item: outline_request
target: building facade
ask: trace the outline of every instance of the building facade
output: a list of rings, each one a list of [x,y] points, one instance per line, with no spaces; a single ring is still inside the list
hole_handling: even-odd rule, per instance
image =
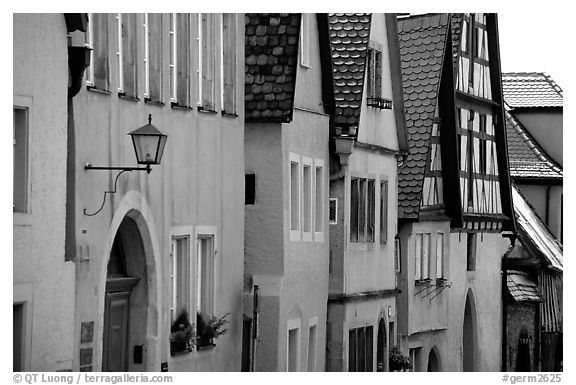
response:
[[[14,121],[13,240],[13,371],[64,371],[74,369],[74,335],[70,331],[74,329],[75,289],[75,263],[64,258],[66,211],[66,163],[68,108],[69,88],[68,47],[67,34],[71,29],[64,14],[13,14],[13,101]]]
[[[396,227],[397,157],[406,147],[406,141],[395,14],[330,14],[329,19],[331,51],[334,83],[334,120],[331,133],[330,174],[330,240],[329,289],[326,342],[327,346],[326,371],[387,371],[389,347],[395,345],[397,317],[395,266],[394,256]]]
[[[400,259],[399,333],[404,352],[409,355],[413,371],[500,371],[501,354],[500,333],[502,323],[500,291],[501,258],[511,242],[501,237],[503,232],[514,233],[501,87],[496,14],[437,14],[405,17],[399,20],[401,59],[410,151],[399,171],[399,225]],[[421,65],[424,58],[429,65]]]
[[[327,44],[327,23],[321,15],[309,14],[248,14],[246,18],[246,101],[245,154],[246,190],[245,239],[245,270],[247,299],[245,313],[252,336],[245,334],[244,347],[249,364],[244,370],[263,371],[322,371],[324,367],[326,308],[328,292],[328,155],[329,115],[323,103],[323,72],[330,71],[322,61],[320,44]],[[252,307],[257,300],[257,308]]]
[[[90,66],[86,71],[86,84],[74,101],[75,129],[75,246],[76,284],[74,334],[79,336],[74,345],[74,369],[85,371],[220,371],[240,369],[242,311],[244,207],[242,203],[244,146],[243,141],[243,43],[244,20],[241,14],[90,14],[87,32],[71,37],[91,48]],[[136,165],[128,133],[148,123],[153,125],[168,137],[161,162],[148,173],[86,169],[87,162],[94,167],[120,167]],[[191,338],[191,331],[201,338],[209,317],[224,317],[226,334],[214,339]]]

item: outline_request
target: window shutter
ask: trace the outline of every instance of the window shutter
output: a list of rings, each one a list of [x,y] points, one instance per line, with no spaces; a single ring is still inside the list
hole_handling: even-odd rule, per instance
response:
[[[125,96],[136,97],[137,95],[136,82],[136,14],[130,13],[122,14],[122,53],[123,57],[122,64],[124,77],[123,88]]]
[[[162,76],[162,14],[148,14],[149,46],[149,97],[152,102],[161,102],[162,100],[161,94]]]
[[[101,90],[109,90],[109,75],[108,52],[108,14],[92,14],[93,31],[93,63],[90,64],[94,66],[94,87]]]
[[[350,242],[358,242],[358,227],[359,223],[358,212],[358,201],[359,203],[358,184],[359,180],[356,178],[351,179],[351,187],[350,210]]]
[[[190,23],[189,14],[177,14],[177,93],[177,103],[181,106],[189,106],[189,94],[190,72]]]
[[[214,14],[201,13],[202,21],[202,99],[202,109],[213,111],[214,109],[213,97],[214,93],[214,76],[215,54],[214,50],[212,49],[215,45],[214,38]]]
[[[223,36],[223,45],[222,49],[223,59],[223,79],[224,83],[223,87],[223,109],[225,113],[231,114],[235,114],[235,87],[234,87],[236,68],[236,29],[235,14],[227,14],[223,14],[223,26],[222,30]]]

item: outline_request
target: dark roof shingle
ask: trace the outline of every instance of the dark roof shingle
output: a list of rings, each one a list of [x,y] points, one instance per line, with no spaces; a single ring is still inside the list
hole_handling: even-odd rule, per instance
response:
[[[398,182],[398,213],[400,218],[416,218],[418,214],[433,122],[437,99],[448,29],[449,18],[447,14],[416,16],[399,20],[398,25],[404,95],[409,152],[403,166],[399,169]]]
[[[332,50],[335,107],[335,126],[340,128],[345,127],[358,127],[363,93],[365,68],[371,21],[371,14],[329,14],[329,20],[330,38]]]
[[[506,103],[512,108],[556,107],[563,107],[563,91],[547,74],[535,72],[520,72],[516,73],[502,73],[503,95]]]
[[[513,115],[506,111],[506,123],[509,163],[511,178],[546,178],[561,179],[563,175],[562,169],[544,150]]]
[[[291,121],[295,87],[301,14],[252,14],[248,13],[245,17],[245,117],[246,121],[267,121],[286,122]]]

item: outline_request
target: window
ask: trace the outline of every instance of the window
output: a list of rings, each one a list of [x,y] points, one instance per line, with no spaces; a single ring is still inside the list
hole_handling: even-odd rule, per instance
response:
[[[170,14],[170,45],[171,49],[170,72],[171,96],[171,101],[173,106],[185,107],[190,106],[190,93],[189,89],[190,83],[190,19],[189,14]]]
[[[170,314],[172,323],[178,317],[181,312],[185,310],[190,312],[191,294],[191,281],[190,248],[190,235],[179,235],[172,237],[171,265],[170,274],[171,299]]]
[[[367,80],[367,105],[381,109],[392,109],[392,101],[388,99],[384,99],[382,93],[382,46],[374,47],[373,46],[368,48],[368,55]],[[371,45],[376,45],[376,43],[370,42]]]
[[[394,242],[394,253],[395,257],[394,261],[395,271],[397,272],[401,272],[401,252],[400,239],[395,237]]]
[[[197,240],[196,283],[197,285],[196,290],[197,296],[196,301],[197,307],[197,311],[212,316],[214,315],[214,295],[215,263],[214,258],[215,254],[214,245],[214,236],[211,234],[199,234]]]
[[[317,333],[317,325],[316,324],[309,326],[308,346],[307,371],[312,372],[316,371],[316,355]]]
[[[312,210],[311,212],[312,204],[312,168],[310,164],[303,163],[303,232],[312,232]]]
[[[329,198],[329,224],[332,225],[338,224],[337,223],[338,200],[337,198]]]
[[[350,213],[351,217],[350,222],[350,242],[374,242],[374,194],[374,179],[351,178],[351,200]]]
[[[287,347],[287,357],[286,368],[288,372],[298,372],[300,369],[300,320],[299,319],[295,320],[288,320]]]
[[[411,371],[414,372],[420,372],[422,367],[421,364],[421,355],[422,349],[423,348],[419,347],[417,348],[413,348],[409,349],[409,358],[411,366],[412,366]]]
[[[486,129],[486,115],[480,114],[479,117],[479,134],[480,132],[479,139],[479,173],[483,174],[487,174],[487,152]]]
[[[445,278],[444,277],[444,260],[443,256],[444,252],[444,238],[443,233],[437,233],[436,242],[436,278],[441,279]]]
[[[94,88],[107,91],[109,88],[109,65],[108,61],[109,57],[108,50],[108,14],[103,14],[91,13],[89,16],[88,30],[86,38],[86,46],[92,49],[90,52],[90,65],[87,71],[87,85]]]
[[[28,108],[14,107],[13,110],[13,211],[23,213],[28,211],[28,188],[29,184],[28,177],[28,128],[29,124],[28,117]]]
[[[222,25],[221,38],[222,54],[221,89],[222,111],[227,114],[235,114],[236,88],[235,89],[236,71],[236,15],[232,13],[224,13],[222,16]]]
[[[387,244],[388,232],[388,181],[381,181],[380,184],[380,244]]]
[[[291,230],[296,231],[300,230],[299,223],[299,205],[300,201],[299,196],[299,192],[300,188],[299,183],[300,179],[299,174],[299,163],[296,161],[290,161],[290,199],[291,227],[290,225]]]
[[[323,164],[316,160],[315,165],[315,206],[314,225],[314,229],[316,233],[323,233],[324,215],[324,183],[323,168]]]
[[[24,347],[25,319],[25,313],[24,304],[13,304],[13,372],[19,372],[24,370]]]
[[[137,97],[136,49],[136,14],[128,13],[118,13],[116,17],[117,21],[118,45],[116,54],[117,58],[118,82],[118,92],[123,95],[130,97]]]
[[[431,233],[420,233],[415,235],[415,280],[426,280],[430,278],[430,264],[429,259],[430,247],[430,243]]]
[[[395,333],[395,323],[393,322],[389,322],[389,346],[394,347],[392,346],[396,346]]]
[[[349,330],[348,346],[349,350],[348,371],[351,372],[369,372],[373,371],[373,326],[367,326]]]
[[[245,174],[245,204],[250,205],[256,204],[255,203],[255,174]]]
[[[300,65],[306,68],[310,68],[310,18],[311,14],[306,13],[302,13],[301,23],[300,40],[299,48],[300,50]]]
[[[476,253],[476,241],[477,243],[476,234],[474,233],[468,233],[467,236],[467,271],[475,271]]]
[[[462,23],[462,37],[461,48],[464,53],[468,53],[468,40],[469,42],[468,35],[468,22],[465,18]]]
[[[214,49],[215,45],[215,14],[202,13],[198,15],[199,19],[198,32],[198,39],[199,59],[198,66],[199,70],[198,75],[198,95],[199,93],[198,105],[202,110],[214,111],[214,78],[216,61],[216,57]]]
[[[146,13],[144,25],[145,51],[144,59],[145,69],[145,90],[144,95],[146,100],[158,103],[162,103],[162,96],[161,92],[162,88],[162,14]]]

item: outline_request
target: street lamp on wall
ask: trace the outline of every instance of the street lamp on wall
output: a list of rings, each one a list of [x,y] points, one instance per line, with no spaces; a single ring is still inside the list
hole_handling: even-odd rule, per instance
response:
[[[112,194],[116,193],[117,182],[120,175],[128,171],[146,171],[148,175],[151,171],[151,165],[159,165],[161,161],[167,139],[167,135],[160,132],[151,122],[151,114],[149,114],[147,124],[129,133],[132,139],[134,149],[138,165],[146,165],[146,167],[107,167],[93,166],[89,163],[85,163],[84,170],[120,170],[115,179],[114,185],[114,189],[109,191],[105,191],[103,200],[99,209],[93,213],[88,213],[85,208],[83,212],[85,216],[93,216],[99,213],[103,208],[107,194]]]

